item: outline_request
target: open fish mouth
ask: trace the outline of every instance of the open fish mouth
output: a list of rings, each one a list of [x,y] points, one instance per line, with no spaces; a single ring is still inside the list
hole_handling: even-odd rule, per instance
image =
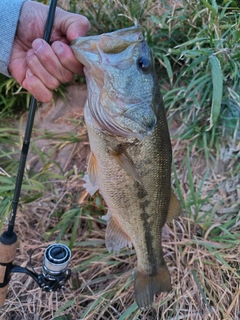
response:
[[[144,39],[139,26],[134,26],[132,27],[118,30],[110,33],[106,33],[101,35],[92,36],[80,37],[76,39],[71,42],[71,46],[75,54],[78,50],[83,52],[85,51],[94,53],[93,52],[97,50],[98,47],[102,52],[110,54],[115,54],[123,51],[129,46],[134,43],[139,42],[144,40]]]
[[[144,39],[139,26],[135,26],[104,34],[95,36],[81,37],[72,41],[71,47],[77,59],[83,64],[89,91],[88,98],[89,101],[88,106],[94,119],[97,123],[98,127],[106,131],[110,134],[122,137],[134,137],[141,140],[152,133],[156,123],[156,116],[152,104],[152,97],[154,82],[151,72],[145,73],[140,69],[138,61],[143,55],[150,65],[151,60],[150,51]]]

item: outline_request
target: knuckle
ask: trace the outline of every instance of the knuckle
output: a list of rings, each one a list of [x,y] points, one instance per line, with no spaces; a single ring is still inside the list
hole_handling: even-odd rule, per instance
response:
[[[69,71],[65,72],[62,76],[63,81],[61,82],[70,82],[71,81],[73,77],[73,73]]]
[[[31,76],[31,79],[27,78],[26,79],[24,82],[24,88],[28,91],[33,94],[33,93],[35,89],[35,87],[36,89],[38,85],[38,81],[37,77],[33,76]]]
[[[41,62],[44,64],[47,62],[47,63],[51,63],[53,60],[53,52],[52,52],[49,50],[42,50],[36,54],[38,55],[38,56]]]
[[[36,55],[34,54],[30,55],[32,56],[27,57],[26,61],[29,68],[32,69],[33,66],[37,64],[35,63],[38,63],[38,59]]]
[[[50,78],[46,81],[46,86],[51,90],[53,90],[57,88],[60,84],[60,83],[56,78],[52,77]]]

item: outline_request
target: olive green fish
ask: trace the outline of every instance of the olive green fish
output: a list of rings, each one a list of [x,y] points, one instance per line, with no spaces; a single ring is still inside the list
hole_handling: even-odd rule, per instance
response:
[[[171,173],[172,151],[164,107],[149,48],[138,26],[132,27],[96,36],[81,37],[73,41],[71,47],[78,60],[83,64],[88,88],[88,96],[84,111],[91,151],[88,167],[88,174],[91,185],[99,189],[108,207],[108,221],[106,233],[106,245],[109,251],[118,253],[122,247],[134,245],[137,256],[137,265],[134,288],[136,301],[140,308],[151,307],[155,293],[172,290],[170,276],[163,254],[161,239],[162,229],[166,221],[179,217],[181,209],[180,203],[171,190]]]

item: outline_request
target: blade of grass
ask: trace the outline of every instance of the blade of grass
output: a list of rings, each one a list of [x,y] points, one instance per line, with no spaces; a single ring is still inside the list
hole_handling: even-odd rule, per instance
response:
[[[206,130],[210,130],[215,125],[220,113],[221,104],[222,100],[223,86],[223,79],[221,67],[220,63],[217,57],[213,55],[212,54],[209,59],[211,67],[212,81],[213,85],[212,104],[211,108],[210,125],[208,129]]]

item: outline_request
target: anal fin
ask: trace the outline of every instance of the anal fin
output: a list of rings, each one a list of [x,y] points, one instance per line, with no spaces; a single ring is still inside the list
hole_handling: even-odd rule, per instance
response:
[[[181,204],[179,200],[177,198],[172,190],[171,189],[171,194],[169,206],[168,211],[167,217],[166,221],[168,222],[172,220],[172,219],[176,219],[180,216],[182,208],[181,209]]]
[[[116,219],[115,220],[111,213],[107,214],[109,220],[108,221],[105,237],[106,246],[109,252],[111,252],[119,254],[120,250],[125,247],[127,246],[132,247],[132,244],[130,239],[127,234],[123,231]]]

